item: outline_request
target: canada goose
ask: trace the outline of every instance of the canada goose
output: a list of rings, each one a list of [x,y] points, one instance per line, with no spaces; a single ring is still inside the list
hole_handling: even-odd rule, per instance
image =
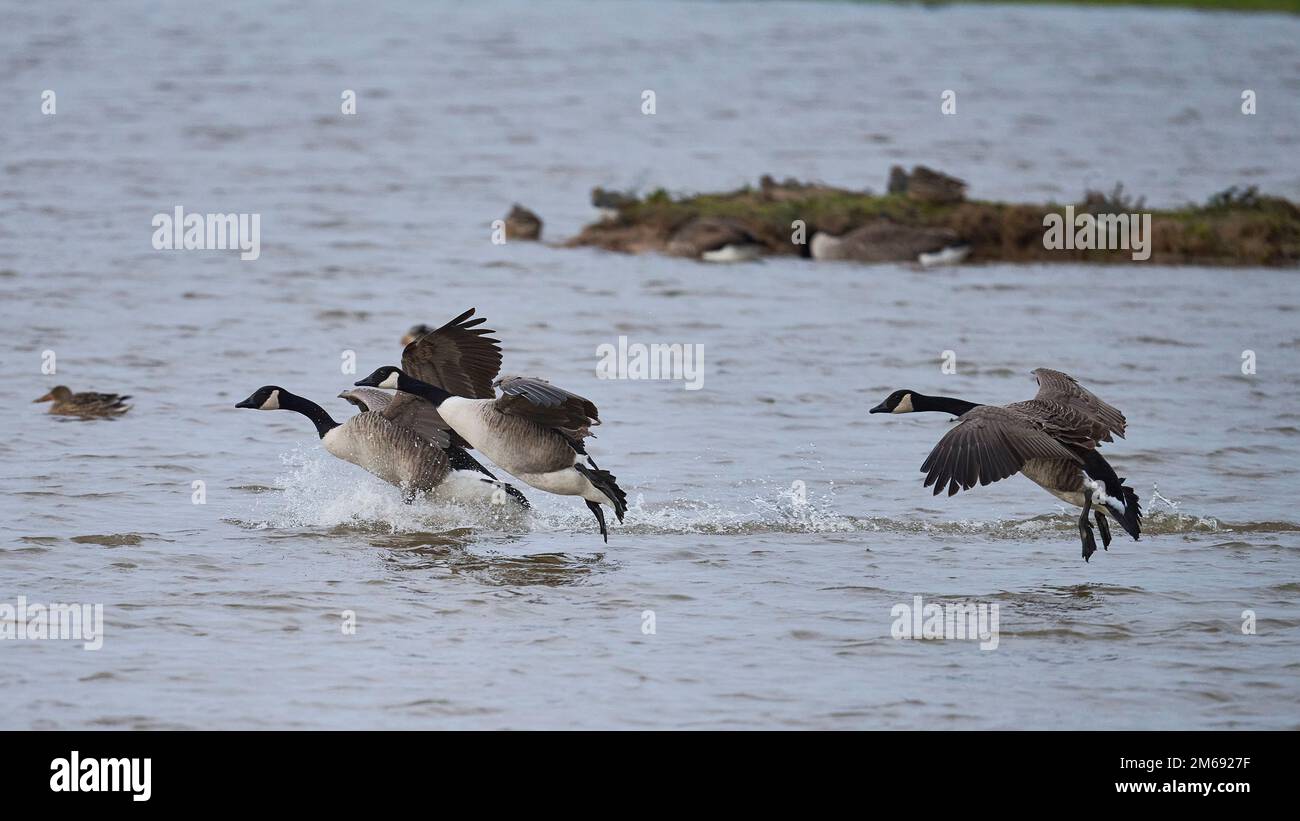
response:
[[[897,390],[869,412],[873,413],[943,412],[959,417],[961,421],[940,439],[919,470],[928,474],[923,484],[937,495],[946,487],[949,495],[1000,480],[1020,472],[1058,498],[1083,509],[1079,522],[1083,558],[1087,561],[1097,548],[1088,515],[1096,503],[1095,518],[1106,549],[1112,540],[1103,509],[1137,541],[1140,535],[1141,511],[1138,496],[1097,451],[1101,443],[1112,441],[1112,434],[1123,438],[1126,425],[1125,415],[1079,385],[1072,376],[1042,367],[1032,372],[1040,387],[1034,399],[1002,406],[991,406],[943,396],[927,396],[911,390]]]
[[[124,403],[131,396],[106,393],[87,392],[73,393],[68,387],[60,385],[55,387],[43,396],[32,402],[36,403],[49,401],[54,402],[47,413],[85,417],[110,417],[122,415],[132,407]]]
[[[464,500],[481,501],[498,498],[494,490],[499,489],[528,509],[529,503],[516,488],[499,480],[460,447],[452,445],[437,416],[425,403],[413,397],[391,396],[377,392],[359,392],[362,401],[375,402],[375,408],[362,404],[363,411],[341,423],[337,422],[320,405],[274,385],[260,388],[234,407],[262,410],[289,410],[298,412],[312,421],[326,450],[338,458],[356,465],[402,489],[406,501],[411,502],[417,492],[432,492]],[[460,480],[473,479],[472,485],[459,480],[454,488],[439,488],[452,476]]]
[[[923,202],[938,203],[956,203],[964,200],[967,182],[927,167],[918,165],[914,167],[911,174],[906,173],[900,166],[891,167],[887,193],[905,195],[911,199]]]
[[[755,260],[760,255],[761,245],[740,220],[730,218],[700,217],[691,220],[674,231],[665,249],[669,256],[685,256],[703,260],[709,254],[707,261],[719,262]]]
[[[495,380],[501,361],[499,341],[487,335],[494,332],[478,327],[485,319],[471,319],[473,308],[414,342],[403,351],[403,369],[385,365],[355,385],[392,389],[426,399],[450,429],[509,473],[533,487],[553,494],[581,496],[597,519],[602,537],[608,542],[608,532],[601,504],[610,506],[621,523],[626,511],[626,497],[612,474],[598,468],[587,454],[583,440],[599,422],[596,406],[588,400],[535,378],[513,376]],[[579,462],[586,455],[589,466]],[[502,389],[498,399],[494,387]]]
[[[809,245],[810,254],[814,260],[846,260],[869,263],[897,261],[917,261],[921,254],[933,254],[941,252],[946,248],[960,244],[959,236],[949,229],[906,225],[880,217],[838,237],[819,232],[812,234]]]

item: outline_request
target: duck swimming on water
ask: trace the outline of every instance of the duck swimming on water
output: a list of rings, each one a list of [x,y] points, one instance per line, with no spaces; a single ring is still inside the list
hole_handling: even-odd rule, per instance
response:
[[[55,387],[43,396],[33,401],[36,403],[49,401],[53,403],[48,412],[52,414],[70,415],[88,418],[93,417],[112,417],[122,415],[132,407],[125,404],[126,400],[132,398],[128,395],[90,392],[73,393],[68,387],[60,385]]]

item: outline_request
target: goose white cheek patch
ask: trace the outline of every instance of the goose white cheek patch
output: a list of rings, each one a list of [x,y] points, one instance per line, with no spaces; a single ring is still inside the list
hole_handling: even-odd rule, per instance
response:
[[[272,392],[260,407],[259,410],[275,410],[280,409],[279,398],[279,391],[272,391]]]
[[[398,389],[398,375],[394,372],[384,379],[377,387],[388,389]]]

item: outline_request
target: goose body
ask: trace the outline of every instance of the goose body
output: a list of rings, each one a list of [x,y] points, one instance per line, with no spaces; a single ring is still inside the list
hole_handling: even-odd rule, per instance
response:
[[[508,473],[540,491],[583,498],[598,521],[603,539],[609,541],[602,506],[611,507],[621,522],[626,510],[626,497],[612,474],[598,468],[588,455],[583,440],[591,435],[590,428],[600,423],[594,403],[538,378],[515,376],[496,378],[501,362],[499,342],[487,335],[493,331],[478,327],[484,319],[471,319],[473,308],[438,329],[416,339],[404,349],[401,369],[386,365],[359,382],[358,386],[398,390],[401,396],[424,402],[454,438],[482,453]]]
[[[1071,375],[1041,367],[1033,372],[1040,389],[1033,399],[1001,406],[982,405],[949,397],[934,397],[907,390],[896,391],[869,412],[876,413],[944,412],[959,417],[959,423],[942,437],[920,468],[936,496],[946,488],[950,495],[1021,473],[1060,500],[1084,509],[1078,524],[1085,561],[1095,552],[1095,540],[1088,517],[1093,512],[1106,548],[1112,542],[1106,516],[1114,519],[1137,541],[1141,532],[1141,509],[1138,497],[1097,450],[1116,435],[1123,439],[1126,423],[1124,415],[1081,386]]]
[[[810,240],[809,251],[814,260],[846,260],[871,263],[897,261],[917,261],[922,254],[933,255],[942,254],[945,249],[960,244],[960,238],[952,231],[947,229],[903,225],[884,218],[874,220],[839,237],[820,232],[814,233]]]
[[[533,487],[552,494],[580,496],[591,502],[613,506],[613,501],[595,487],[588,477],[573,467],[581,461],[579,453],[564,436],[530,419],[500,412],[496,406],[496,400],[475,400],[449,396],[438,408],[443,417],[455,431],[502,469]]]
[[[37,403],[49,401],[53,403],[47,413],[51,414],[77,416],[85,418],[92,417],[109,417],[118,416],[130,410],[131,406],[124,403],[131,396],[108,393],[87,392],[73,393],[68,387],[60,385],[55,387],[43,396],[33,401]]]
[[[337,422],[319,405],[277,386],[264,386],[235,407],[263,410],[293,410],[312,420],[325,450],[337,458],[355,465],[402,489],[409,502],[419,492],[441,499],[478,502],[502,502],[502,492],[523,507],[528,507],[527,500],[513,487],[500,481],[461,448],[452,444],[445,433],[420,418],[428,413],[418,403],[377,392],[344,392],[357,394],[349,399],[362,407],[362,411],[341,423]]]
[[[361,467],[389,483],[410,491],[429,492],[445,479],[451,466],[445,449],[410,430],[392,423],[377,412],[367,411],[355,415],[328,431],[321,439],[324,449],[335,457]]]

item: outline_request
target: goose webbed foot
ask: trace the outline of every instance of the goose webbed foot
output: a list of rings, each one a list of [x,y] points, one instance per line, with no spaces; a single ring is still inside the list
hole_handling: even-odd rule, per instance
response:
[[[589,500],[585,500],[588,507],[594,514],[598,521],[601,534],[606,544],[608,543],[608,533],[605,518],[600,504],[593,502]]]
[[[1094,517],[1102,539],[1103,549],[1107,550],[1112,539],[1109,527],[1105,517],[1100,510],[1094,511]]]
[[[1096,550],[1096,543],[1089,519],[1092,506],[1092,490],[1089,488],[1084,490],[1084,502],[1083,511],[1078,522],[1082,545],[1082,556],[1087,562]]]

